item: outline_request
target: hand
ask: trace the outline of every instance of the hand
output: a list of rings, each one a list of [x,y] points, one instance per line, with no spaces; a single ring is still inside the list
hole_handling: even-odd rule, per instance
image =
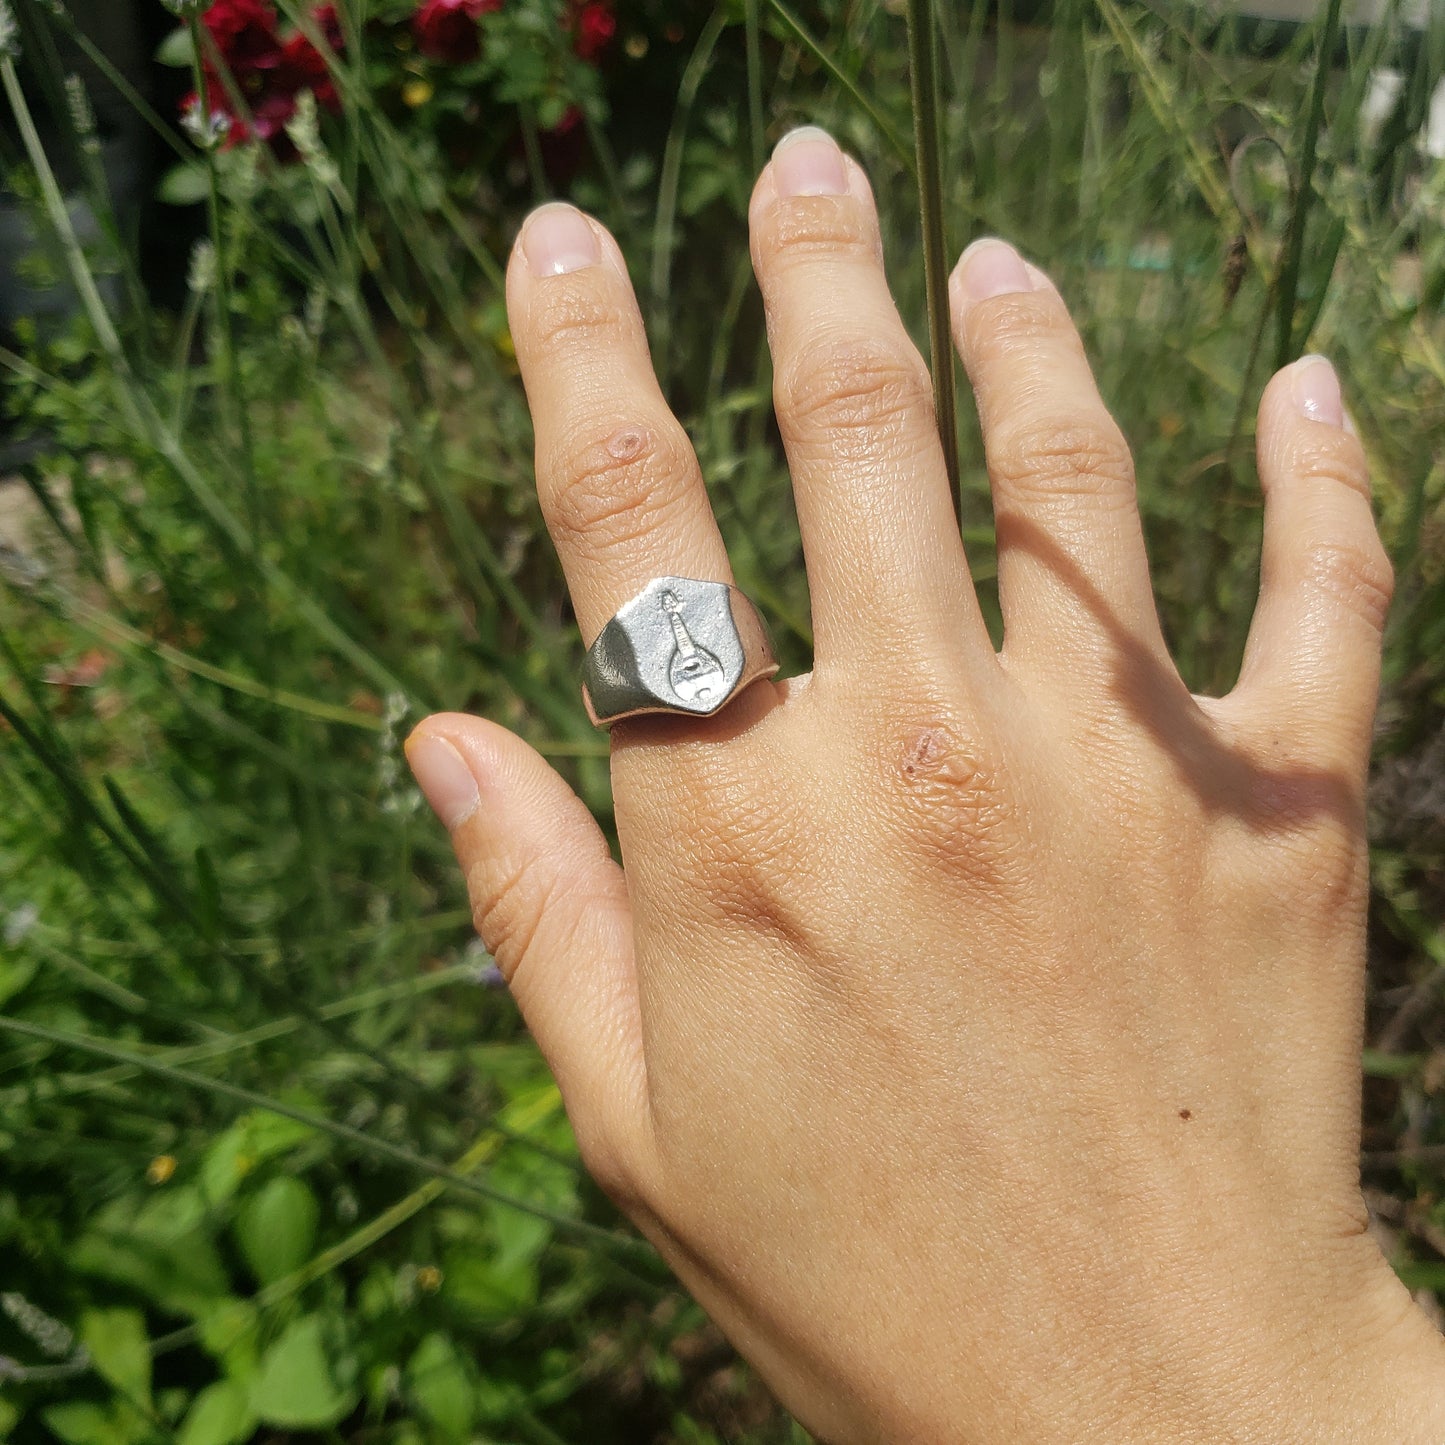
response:
[[[1306,358],[1274,378],[1262,401],[1257,435],[1266,509],[1262,590],[1238,687],[1225,699],[1191,697],[1171,664],[1156,618],[1125,441],[1101,402],[1059,292],[1001,241],[971,247],[952,279],[954,333],[980,408],[996,514],[1004,649],[991,647],[970,582],[931,411],[929,377],[889,298],[868,181],[824,134],[790,136],[758,181],[749,216],[813,601],[817,664],[811,676],[756,684],[711,720],[637,718],[613,730],[613,782],[625,875],[580,801],[539,756],[499,726],[453,714],[428,719],[408,743],[417,776],[454,838],[481,932],[557,1076],[587,1164],[805,1425],[828,1442],[1437,1441],[1445,1437],[1445,1353],[1369,1238],[1357,1178],[1365,849],[1362,795],[1391,572],[1372,523],[1364,463],[1328,363]],[[658,390],[623,260],[607,232],[569,207],[548,206],[525,225],[507,276],[512,330],[536,426],[538,489],[586,641],[654,575],[731,578],[692,450]]]

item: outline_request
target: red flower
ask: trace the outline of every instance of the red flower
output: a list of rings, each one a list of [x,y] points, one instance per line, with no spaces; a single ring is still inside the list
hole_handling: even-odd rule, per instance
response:
[[[310,89],[320,107],[336,112],[341,102],[324,56],[301,31],[282,42],[270,0],[217,0],[204,18],[231,78],[228,85],[208,62],[204,67],[205,114],[198,118],[203,133],[211,128],[210,115],[223,116],[228,127],[224,144],[228,149],[255,139],[269,144],[279,159],[292,160],[296,153],[284,129],[296,113],[299,95]],[[317,5],[312,15],[326,44],[339,53],[344,38],[334,4]],[[246,102],[239,115],[232,107],[232,86]],[[199,106],[199,97],[193,93],[182,102],[183,113]]]
[[[217,0],[204,15],[203,22],[215,42],[217,49],[229,68],[236,74],[273,68],[281,62],[282,48],[277,26],[277,17],[270,0]]]
[[[587,0],[576,11],[573,45],[575,52],[584,62],[594,63],[599,60],[617,34],[617,20],[610,0]]]
[[[312,89],[319,107],[336,113],[340,108],[340,98],[326,60],[304,33],[298,31],[283,47],[281,62],[273,78],[275,89],[293,96],[306,88]],[[335,53],[343,49],[343,37],[334,5],[318,7],[313,17],[325,41]]]
[[[456,64],[476,59],[481,53],[481,37],[477,23],[483,15],[500,9],[504,0],[424,0],[412,17],[412,27],[420,52],[429,58],[446,63]]]

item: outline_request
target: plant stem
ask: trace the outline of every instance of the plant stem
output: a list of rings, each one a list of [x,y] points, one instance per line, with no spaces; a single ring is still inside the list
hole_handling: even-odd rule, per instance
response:
[[[670,319],[668,306],[682,155],[687,129],[701,83],[710,66],[712,55],[728,21],[727,8],[719,5],[702,30],[680,80],[674,117],[664,148],[659,175],[657,203],[653,236],[650,290],[654,366],[665,388],[670,374]]]
[[[125,423],[134,436],[145,440],[171,467],[217,530],[244,555],[253,557],[262,576],[290,599],[313,629],[380,689],[410,695],[408,688],[382,663],[342,630],[326,612],[256,546],[256,541],[201,474],[176,435],[165,426],[135,374],[98,289],[38,133],[12,57],[0,55],[0,81],[40,186],[46,214],[56,233],[74,287],[117,381],[116,398]]]
[[[947,250],[943,212],[943,188],[938,100],[939,82],[936,43],[936,21],[931,0],[908,0],[907,13],[910,62],[910,86],[913,104],[916,167],[918,181],[931,362],[937,423],[950,485],[954,493],[959,518],[962,512],[953,358],[947,288]]]
[[[746,59],[748,82],[750,139],[754,175],[760,173],[765,162],[766,152],[766,127],[762,96],[759,0],[745,0]]]
[[[248,404],[235,343],[230,275],[230,251],[223,226],[220,182],[213,145],[207,139],[202,145],[207,184],[207,218],[215,259],[215,320],[222,361],[221,414],[235,430],[239,444],[241,473],[245,484],[248,522],[253,539],[260,537],[261,511]],[[202,29],[198,11],[192,10],[186,20],[192,48],[192,76],[201,113],[201,134],[209,138],[210,122],[209,88],[202,62]]]
[[[1295,312],[1306,228],[1314,197],[1313,182],[1319,135],[1323,124],[1325,91],[1329,76],[1329,64],[1338,37],[1342,0],[1329,0],[1322,28],[1302,143],[1294,203],[1288,224],[1277,296],[1275,370],[1282,368],[1297,358]]]
[[[601,1245],[624,1254],[652,1258],[652,1251],[643,1241],[515,1197],[410,1150],[323,1115],[304,1110],[255,1091],[137,1055],[97,1038],[50,1029],[41,1025],[0,1015],[0,1030],[101,1057],[205,1093],[227,1098],[253,1108],[280,1115],[351,1144],[361,1154],[388,1159],[414,1172],[434,1178],[458,1190],[547,1221],[557,1228],[590,1238]]]
[[[916,163],[914,153],[903,136],[862,90],[854,79],[846,73],[782,0],[769,0],[770,8],[806,51],[823,67],[839,86],[870,120],[881,137],[913,173]]]

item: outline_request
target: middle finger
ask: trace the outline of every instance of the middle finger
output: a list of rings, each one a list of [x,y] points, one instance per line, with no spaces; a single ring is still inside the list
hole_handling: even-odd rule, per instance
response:
[[[754,262],[765,301],[775,372],[774,401],[790,465],[809,578],[818,666],[899,656],[956,658],[960,648],[976,666],[994,659],[966,565],[934,415],[928,370],[901,323],[883,272],[878,221],[867,179],[826,133],[810,126],[784,137],[754,191],[750,213]]]

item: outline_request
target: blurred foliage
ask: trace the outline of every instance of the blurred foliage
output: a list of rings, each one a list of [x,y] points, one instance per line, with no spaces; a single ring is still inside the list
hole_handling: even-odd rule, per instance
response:
[[[205,144],[154,115],[181,170],[173,227],[199,229],[177,305],[117,304],[144,293],[126,219],[111,216],[86,107],[62,74],[77,42],[63,9],[26,15],[26,79],[0,58],[17,128],[3,155],[11,202],[33,210],[39,276],[76,291],[72,325],[25,328],[1,354],[12,434],[31,443],[22,479],[34,503],[0,526],[0,1151],[0,1438],[85,1445],[207,1444],[308,1434],[394,1441],[779,1442],[803,1439],[580,1172],[559,1099],[470,931],[459,879],[399,760],[400,737],[427,709],[473,709],[513,726],[563,767],[605,825],[611,816],[604,752],[575,694],[581,648],[532,492],[529,423],[511,355],[499,280],[511,234],[532,201],[560,192],[608,220],[631,264],[665,387],[694,438],[738,575],[773,620],[789,671],[809,665],[808,605],[747,250],[746,200],[766,147],[794,123],[823,123],[866,163],[880,200],[892,279],[908,324],[926,336],[903,20],[877,0],[624,6],[604,54],[582,61],[560,0],[514,0],[482,18],[479,56],[451,67],[415,54],[404,6],[348,0],[325,82],[288,115],[284,144]],[[1161,612],[1185,677],[1203,692],[1230,686],[1257,586],[1259,505],[1251,451],[1254,400],[1275,361],[1317,348],[1336,358],[1374,466],[1378,506],[1400,580],[1381,717],[1366,1146],[1370,1197],[1405,1277],[1425,1289],[1445,1285],[1444,1009],[1445,743],[1440,711],[1445,640],[1445,165],[1421,149],[1426,104],[1445,67],[1445,11],[1411,33],[1393,5],[1372,29],[1248,25],[1187,4],[1060,0],[1030,25],[983,2],[946,9],[941,27],[943,206],[949,251],[987,231],[1009,235],[1055,276],[1077,313],[1105,395],[1135,444]],[[961,516],[981,594],[996,626],[991,525],[975,419],[963,397]],[[49,176],[75,177],[98,224],[83,240]],[[51,154],[26,132],[30,96],[51,97]],[[194,17],[166,51],[180,65],[199,60]],[[1372,74],[1388,65],[1401,81],[1382,107]],[[282,0],[288,26],[315,25],[310,11]]]

